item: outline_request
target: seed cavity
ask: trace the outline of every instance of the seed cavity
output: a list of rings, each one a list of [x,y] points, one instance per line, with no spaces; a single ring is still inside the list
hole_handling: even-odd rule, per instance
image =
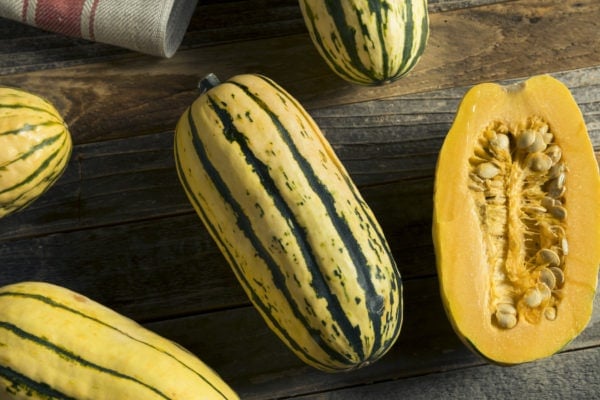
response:
[[[561,298],[561,289],[565,282],[564,264],[568,251],[568,243],[565,229],[568,216],[565,199],[568,170],[563,158],[562,150],[550,126],[541,117],[533,116],[520,124],[512,126],[499,121],[491,123],[481,134],[470,158],[469,187],[478,213],[486,251],[487,265],[491,272],[490,306],[493,324],[502,329],[510,329],[521,323],[538,324],[543,320],[555,321]]]

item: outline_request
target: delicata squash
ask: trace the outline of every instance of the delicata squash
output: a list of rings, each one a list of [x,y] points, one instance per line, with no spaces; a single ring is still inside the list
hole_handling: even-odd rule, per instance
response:
[[[297,356],[308,364],[323,371],[342,371],[362,367],[375,361],[388,351],[398,336],[402,320],[402,285],[400,276],[381,228],[331,147],[313,120],[292,96],[271,80],[263,76],[248,74],[236,76],[220,84],[213,75],[201,82],[205,90],[180,119],[175,131],[175,161],[180,180],[189,199],[251,300],[268,325]]]
[[[501,364],[516,364],[550,356],[562,348],[583,330],[591,317],[600,260],[600,181],[597,163],[581,112],[566,85],[547,75],[542,75],[508,86],[487,83],[474,86],[464,97],[440,153],[435,178],[433,233],[441,294],[448,316],[458,335],[474,350],[489,360]]]

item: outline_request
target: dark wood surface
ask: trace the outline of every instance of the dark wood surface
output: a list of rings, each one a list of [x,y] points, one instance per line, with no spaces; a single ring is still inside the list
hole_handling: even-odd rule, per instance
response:
[[[379,88],[357,88],[338,79],[321,60],[308,38],[296,0],[200,1],[182,46],[173,59],[159,59],[106,45],[67,38],[0,18],[0,85],[17,86],[49,98],[66,118],[76,145],[69,166],[59,182],[28,209],[0,220],[0,285],[26,280],[44,280],[74,289],[134,319],[191,350],[220,373],[244,399],[411,399],[462,398],[591,399],[600,397],[600,303],[597,295],[594,315],[586,330],[560,354],[544,360],[509,368],[490,365],[466,349],[453,332],[440,304],[431,235],[433,176],[438,152],[460,99],[471,85],[485,81],[507,82],[546,72],[562,80],[572,91],[582,109],[594,147],[600,149],[600,8],[598,0],[564,1],[430,0],[431,36],[425,55],[413,73],[394,84]],[[333,145],[382,224],[405,283],[405,318],[400,340],[382,360],[359,371],[337,374],[322,373],[303,364],[271,333],[249,303],[230,270],[188,202],[176,176],[172,152],[173,130],[178,117],[197,95],[196,81],[211,71],[223,78],[246,71],[266,74],[284,86],[306,106]]]

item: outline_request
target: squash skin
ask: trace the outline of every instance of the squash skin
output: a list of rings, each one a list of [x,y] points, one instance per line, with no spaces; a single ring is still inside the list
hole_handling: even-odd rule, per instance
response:
[[[257,75],[239,75],[204,92],[184,114],[177,125],[175,137],[175,159],[180,180],[190,201],[231,267],[248,296],[267,324],[301,360],[318,369],[329,372],[350,370],[370,364],[386,353],[398,337],[402,321],[402,282],[381,228],[318,127],[297,101],[270,79]]]
[[[8,88],[0,88],[0,219],[26,207],[39,197],[54,184],[66,169],[72,150],[72,139],[67,127],[59,113],[51,103],[35,95],[18,89]]]
[[[178,345],[144,328],[133,321],[82,295],[60,286],[42,282],[23,282],[0,287],[0,392],[9,399],[115,399],[199,399],[210,400],[239,399],[232,389],[212,370],[192,354]]]
[[[315,47],[333,72],[348,82],[361,85],[379,85],[396,81],[411,71],[424,53],[429,35],[429,18],[426,0],[380,0],[376,1],[362,0],[299,0],[305,24]]]
[[[590,320],[597,283],[600,260],[600,209],[597,200],[600,196],[600,179],[597,163],[581,112],[567,87],[551,76],[542,75],[508,86],[487,83],[474,86],[463,98],[439,156],[435,180],[433,235],[442,300],[449,319],[458,336],[475,352],[491,362],[503,365],[513,365],[548,357],[559,351],[582,331]],[[491,312],[488,308],[489,277],[480,227],[467,189],[468,161],[478,136],[491,121],[502,121],[512,126],[532,115],[541,116],[551,126],[557,143],[562,149],[563,158],[569,171],[567,175],[565,200],[568,210],[566,233],[570,251],[565,257],[565,282],[558,314],[555,321],[542,320],[536,325],[521,320],[514,329],[503,330],[490,324]]]

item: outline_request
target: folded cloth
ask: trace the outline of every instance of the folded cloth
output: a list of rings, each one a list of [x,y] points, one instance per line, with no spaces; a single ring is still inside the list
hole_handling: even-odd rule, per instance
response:
[[[191,17],[197,4],[197,0],[0,0],[0,16],[25,23],[39,28],[57,33],[113,45],[161,57],[171,57],[177,50],[189,25]]]

